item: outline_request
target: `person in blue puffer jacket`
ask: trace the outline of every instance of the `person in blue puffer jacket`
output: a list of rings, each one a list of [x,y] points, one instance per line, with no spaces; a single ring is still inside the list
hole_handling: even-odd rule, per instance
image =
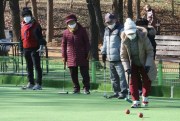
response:
[[[106,57],[110,64],[110,77],[112,84],[114,92],[114,94],[108,97],[110,98],[114,98],[123,99],[126,97],[127,93],[127,84],[125,76],[125,72],[121,62],[120,59],[120,50],[121,40],[120,36],[122,29],[123,31],[123,26],[118,23],[116,19],[115,15],[111,14],[112,13],[107,13],[105,16],[105,23],[107,26],[105,29],[103,45],[101,51],[102,55],[102,59],[105,64],[106,60]]]

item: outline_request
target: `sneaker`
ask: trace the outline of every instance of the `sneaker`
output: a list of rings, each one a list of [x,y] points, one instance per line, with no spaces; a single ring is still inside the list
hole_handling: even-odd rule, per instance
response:
[[[28,89],[32,90],[34,86],[34,84],[28,83],[27,86],[23,86],[22,89],[26,90],[24,89]]]
[[[126,98],[126,94],[122,93],[119,93],[118,99],[122,99]]]
[[[108,96],[109,100],[111,98],[118,98],[119,96],[119,94],[115,93],[112,95]]]
[[[89,93],[90,95],[90,91],[88,90],[84,90],[84,94],[88,95]]]
[[[76,90],[76,88],[73,92],[73,94],[80,94],[80,90]]]
[[[148,97],[146,97],[142,96],[142,105],[143,107],[147,107],[149,102],[148,101]]]
[[[42,89],[41,85],[37,84],[33,87],[33,90],[42,90]]]
[[[140,108],[141,107],[140,103],[141,102],[136,100],[134,101],[133,102],[133,103],[131,107],[132,108]]]

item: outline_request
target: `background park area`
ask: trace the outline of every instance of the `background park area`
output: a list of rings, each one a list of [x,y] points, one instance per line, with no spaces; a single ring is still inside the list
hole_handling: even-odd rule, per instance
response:
[[[124,100],[114,99],[106,99],[103,97],[104,93],[112,94],[112,86],[109,77],[109,67],[107,61],[107,69],[104,70],[100,52],[99,50],[102,44],[102,37],[104,30],[104,15],[108,12],[114,12],[118,17],[118,19],[122,24],[128,16],[134,20],[143,15],[143,8],[146,4],[150,4],[155,11],[158,19],[158,28],[160,36],[174,38],[180,38],[180,0],[0,0],[0,27],[0,38],[16,44],[8,46],[10,50],[6,56],[4,53],[0,52],[0,102],[0,121],[74,121],[131,121],[178,121],[180,118],[180,63],[171,61],[171,62],[156,60],[156,64],[158,72],[158,76],[152,83],[152,90],[150,96],[150,103],[148,108],[131,109],[130,104]],[[61,43],[62,33],[66,26],[64,22],[64,18],[68,13],[72,13],[76,14],[80,23],[87,28],[92,48],[89,64],[91,80],[91,95],[84,95],[82,89],[82,93],[78,95],[71,94],[72,90],[72,84],[68,68],[65,71],[61,58]],[[25,90],[21,90],[22,86],[27,84],[25,60],[21,58],[18,52],[18,47],[20,24],[19,24],[22,19],[20,15],[23,7],[30,7],[33,12],[33,14],[42,26],[43,30],[43,35],[47,42],[46,52],[41,59],[41,65],[43,69],[43,90],[39,91]],[[177,51],[178,54],[180,50],[180,44],[178,46],[172,45]],[[5,46],[0,41],[0,51],[2,51]],[[138,115],[141,111],[145,117],[139,119]],[[70,94],[60,94],[57,92],[62,92],[67,90]],[[130,109],[130,114],[125,113],[125,109]],[[179,56],[173,56],[174,59],[180,60]],[[82,82],[82,78],[79,73],[79,81]],[[180,43],[180,39],[174,40],[171,40]],[[168,40],[162,40],[166,42]]]

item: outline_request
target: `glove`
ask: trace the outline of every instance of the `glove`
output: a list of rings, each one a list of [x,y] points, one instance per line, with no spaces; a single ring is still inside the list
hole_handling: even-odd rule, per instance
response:
[[[42,45],[40,45],[39,49],[36,51],[39,52],[39,55],[42,56],[44,52],[44,48],[43,50],[44,46]]]
[[[105,63],[106,59],[106,54],[103,54],[102,57],[103,62]]]
[[[126,71],[129,76],[131,73],[131,69],[127,69]]]
[[[145,72],[148,73],[150,69],[150,66],[145,66]]]

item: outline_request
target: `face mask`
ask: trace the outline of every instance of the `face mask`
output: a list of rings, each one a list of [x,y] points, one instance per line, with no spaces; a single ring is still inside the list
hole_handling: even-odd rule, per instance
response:
[[[136,38],[136,34],[130,34],[132,35],[127,35],[127,37],[131,40],[132,40]]]
[[[70,25],[69,23],[68,27],[72,29],[74,29],[75,28],[77,24],[75,23]]]
[[[108,25],[109,30],[110,29],[113,29],[114,28],[116,24],[114,22],[112,25]]]
[[[25,18],[24,16],[24,20],[27,24],[28,23],[31,21],[31,16],[26,16]]]

